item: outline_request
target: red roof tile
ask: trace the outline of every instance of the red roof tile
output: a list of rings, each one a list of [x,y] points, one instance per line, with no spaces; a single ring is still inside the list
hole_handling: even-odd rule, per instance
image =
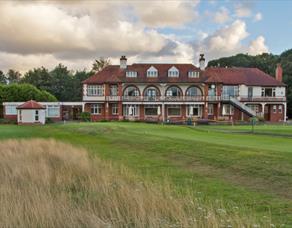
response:
[[[132,83],[143,82],[147,82],[151,83],[160,82],[160,83],[165,82],[199,82],[203,79],[197,78],[188,78],[188,71],[200,71],[200,69],[191,64],[134,64],[132,65],[128,65],[126,69],[120,69],[120,65],[112,65],[108,66],[101,71],[84,81],[82,82],[86,84],[105,83],[128,82]],[[174,65],[179,71],[179,78],[172,78],[168,77],[168,70]],[[147,77],[147,71],[151,66],[155,67],[158,71],[158,77]],[[126,77],[126,71],[137,71],[137,77],[135,78]]]
[[[137,83],[141,82],[142,83],[220,83],[234,85],[239,84],[265,86],[285,86],[285,84],[277,80],[271,76],[256,68],[208,68],[204,71],[203,71],[191,64],[134,64],[128,65],[127,69],[120,69],[119,65],[111,65],[84,81],[82,83],[88,84],[115,83],[120,82]],[[179,77],[168,77],[168,70],[174,65],[179,71]],[[147,77],[147,70],[152,66],[158,70],[158,77]],[[188,78],[188,71],[200,71],[200,77],[198,78]],[[126,71],[137,71],[137,77],[126,77]]]
[[[205,77],[208,78],[204,81],[207,83],[222,83],[228,85],[234,85],[243,84],[249,86],[285,86],[285,84],[277,80],[273,77],[256,68],[221,68],[213,67],[215,68],[208,68],[204,73]]]
[[[17,109],[45,109],[45,107],[39,103],[33,100],[29,100],[31,101],[28,101],[23,104],[18,106]]]

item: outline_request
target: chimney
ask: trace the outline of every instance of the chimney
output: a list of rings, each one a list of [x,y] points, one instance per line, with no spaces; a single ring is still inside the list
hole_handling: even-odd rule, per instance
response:
[[[200,57],[199,62],[200,68],[202,71],[205,70],[205,61],[204,54],[200,54]]]
[[[277,64],[277,65],[275,77],[276,79],[277,80],[281,82],[282,82],[282,75],[283,71],[280,63]]]
[[[126,56],[121,56],[120,61],[120,68],[122,69],[126,69],[127,67],[127,60]]]

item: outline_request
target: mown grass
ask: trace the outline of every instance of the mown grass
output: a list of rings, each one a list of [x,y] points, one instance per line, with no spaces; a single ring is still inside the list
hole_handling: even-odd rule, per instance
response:
[[[165,126],[145,124],[125,123],[84,123],[82,124],[52,125],[43,127],[35,126],[0,126],[0,138],[35,137],[51,137],[77,145],[81,145],[90,151],[92,155],[97,154],[102,158],[110,160],[118,164],[123,164],[136,172],[139,176],[148,177],[154,181],[159,182],[167,177],[172,184],[175,191],[182,193],[192,191],[195,196],[211,202],[221,202],[228,213],[232,213],[233,208],[240,208],[242,214],[253,213],[258,221],[271,215],[272,223],[277,225],[286,224],[286,226],[292,225],[292,149],[292,140],[284,137],[275,137],[263,135],[253,135],[231,134],[202,129],[177,126]]]
[[[143,181],[124,167],[114,167],[109,163],[95,158],[89,159],[88,154],[85,150],[52,140],[35,139],[7,140],[0,143],[0,180],[1,184],[0,191],[0,219],[1,227],[211,227],[251,227],[255,225],[269,228],[272,219],[268,217],[259,221],[251,213],[245,214],[238,208],[233,208],[232,212],[226,213],[226,209],[218,202],[210,204],[199,197],[195,197],[192,192],[177,194],[170,183],[164,180],[159,184],[144,179]]]

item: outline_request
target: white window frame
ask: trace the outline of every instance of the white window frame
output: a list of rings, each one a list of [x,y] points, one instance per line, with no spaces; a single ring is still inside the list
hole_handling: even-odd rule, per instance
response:
[[[5,114],[8,115],[17,115],[17,108],[16,110],[17,105],[6,105],[5,108]]]
[[[273,105],[273,112],[274,114],[277,113],[277,105]]]
[[[137,72],[135,71],[126,71],[126,77],[132,78],[136,78],[137,76]]]
[[[172,67],[168,70],[168,77],[179,77],[179,70],[175,67],[174,66]]]
[[[104,96],[104,86],[102,85],[88,85],[87,88],[87,95],[90,96]]]
[[[116,85],[110,85],[110,96],[117,96],[118,94],[118,86]]]
[[[214,115],[214,104],[208,104],[208,115]]]
[[[147,77],[158,77],[158,71],[155,67],[151,66],[147,71]]]
[[[112,112],[112,115],[118,115],[118,104],[117,103],[113,103],[112,106],[112,110],[111,108]]]
[[[102,111],[102,109],[101,104],[91,104],[91,114],[96,115],[101,115]]]
[[[224,116],[228,115],[226,116],[230,115],[234,115],[234,107],[232,105],[228,104],[223,104],[222,111],[222,115]]]
[[[283,107],[282,109],[282,105],[279,105],[278,108],[278,112],[281,113],[282,113]]]
[[[130,116],[135,117],[139,116],[139,111],[140,107],[139,109],[140,106],[138,105],[134,105],[126,104],[128,105],[123,105],[123,115],[128,117]],[[131,115],[129,113],[129,109],[130,107],[134,108],[131,110],[133,111]]]
[[[49,118],[60,117],[60,106],[58,105],[47,105],[46,108],[46,116]],[[53,109],[55,111],[52,111]],[[51,108],[52,110],[50,110]]]
[[[191,78],[199,78],[199,72],[197,71],[189,71],[188,73],[188,77]]]

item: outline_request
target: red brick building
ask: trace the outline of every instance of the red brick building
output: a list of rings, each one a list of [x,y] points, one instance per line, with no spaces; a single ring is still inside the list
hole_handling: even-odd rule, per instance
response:
[[[185,121],[190,118],[194,120],[199,119],[226,120],[232,120],[236,121],[247,120],[253,116],[258,116],[272,122],[286,121],[286,112],[287,108],[286,99],[286,86],[282,82],[282,69],[280,65],[277,66],[275,78],[255,68],[221,68],[217,67],[205,69],[205,60],[203,55],[200,56],[200,69],[191,64],[155,64],[157,63],[127,65],[127,59],[123,55],[120,60],[120,65],[112,65],[108,66],[93,76],[83,82],[83,111],[90,112],[92,121],[107,120],[120,120],[125,119],[147,121]]]

